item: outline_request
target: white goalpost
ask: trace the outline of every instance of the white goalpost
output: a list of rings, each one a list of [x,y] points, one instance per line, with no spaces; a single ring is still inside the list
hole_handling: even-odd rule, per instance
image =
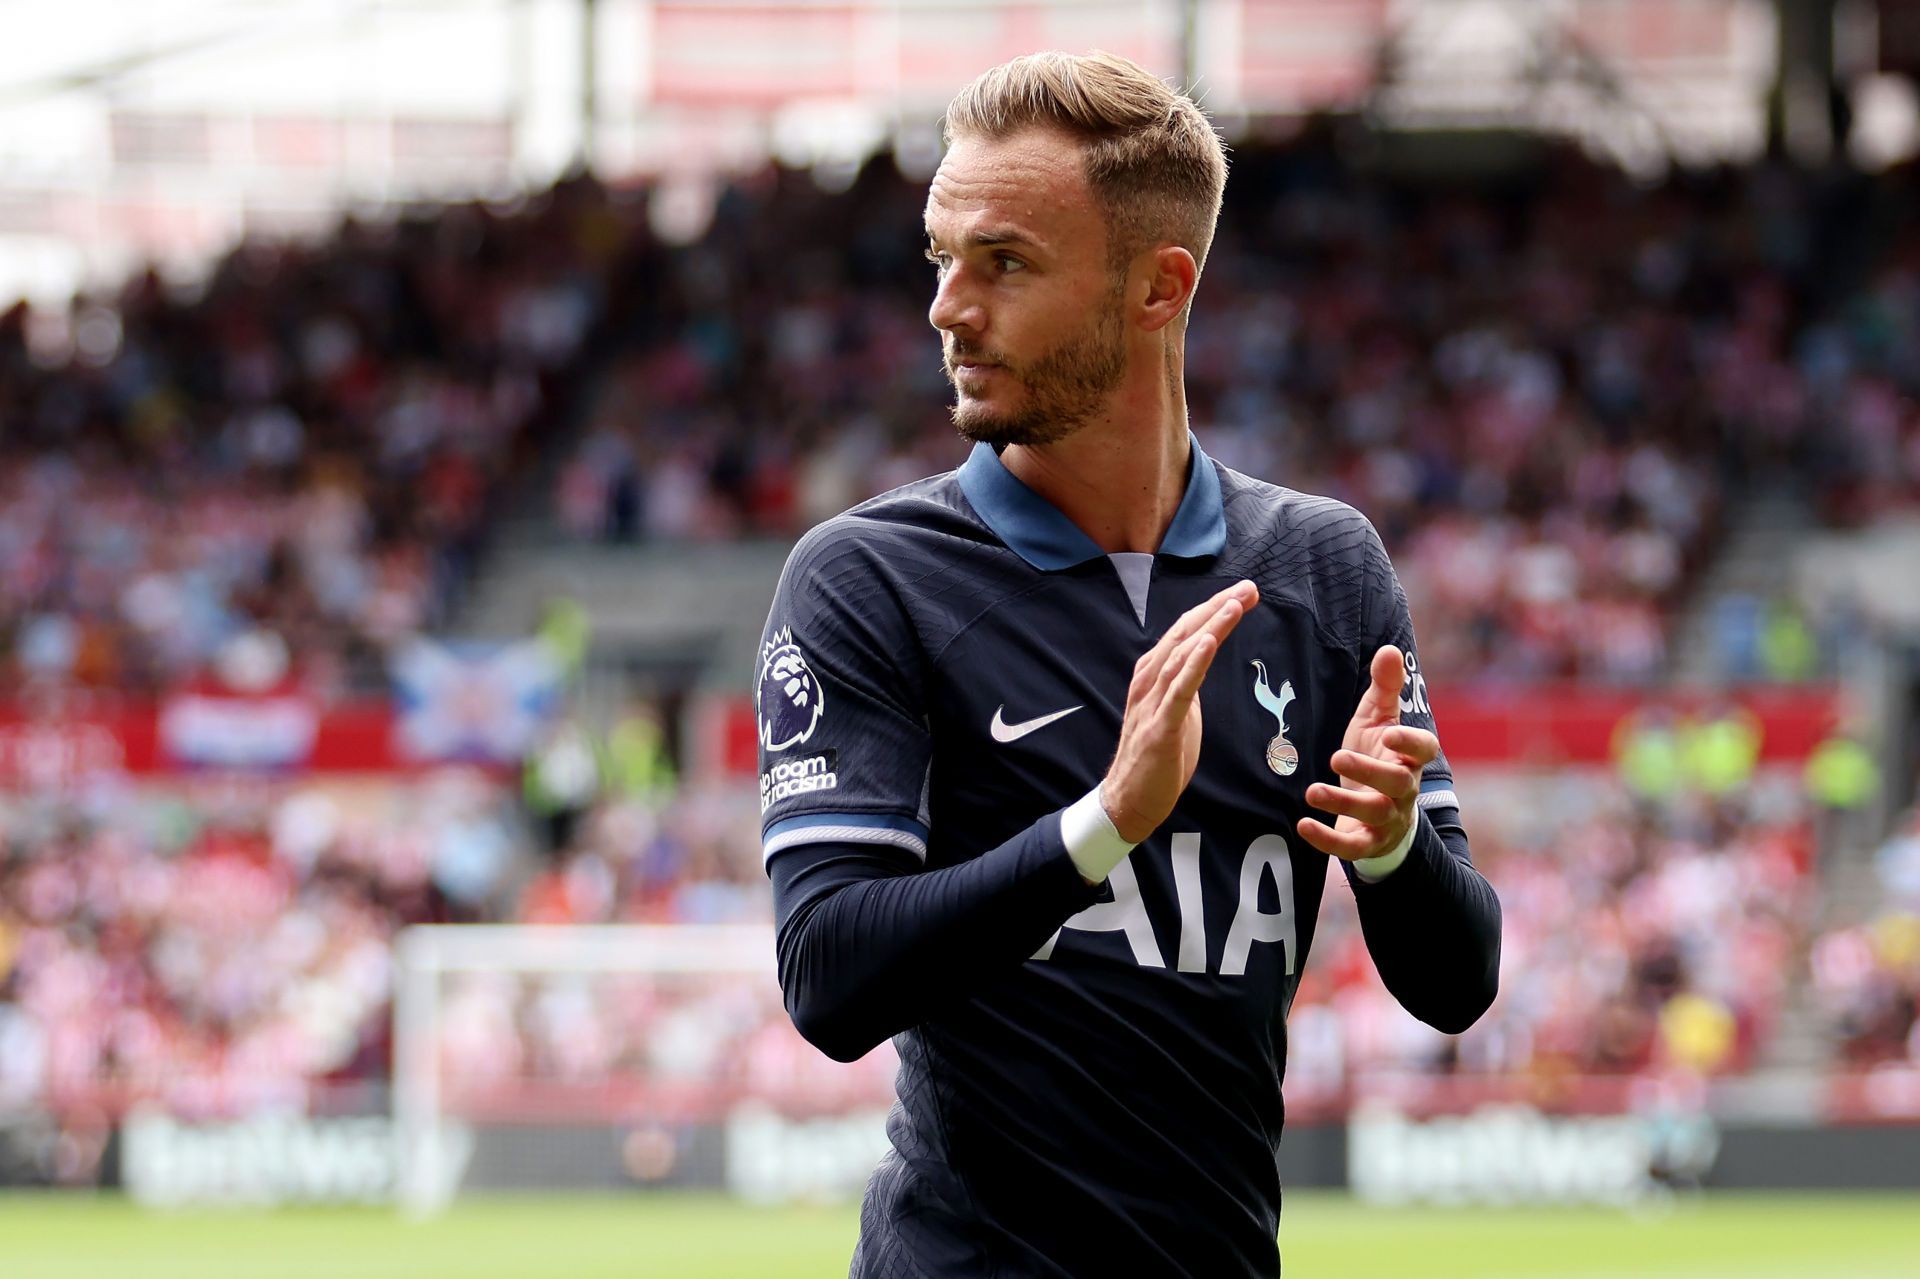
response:
[[[765,1198],[836,1195],[855,1190],[877,1155],[894,1062],[886,1046],[851,1068],[832,1063],[802,1042],[786,1020],[775,979],[773,929],[764,925],[580,926],[454,925],[408,928],[396,946],[392,1101],[398,1201],[415,1215],[438,1212],[475,1179],[487,1189],[612,1189],[653,1184],[717,1188]]]

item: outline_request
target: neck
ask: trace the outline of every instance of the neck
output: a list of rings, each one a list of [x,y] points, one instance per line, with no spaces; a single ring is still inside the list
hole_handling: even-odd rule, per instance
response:
[[[1002,452],[1002,462],[1012,474],[1062,512],[1105,552],[1154,552],[1159,548],[1184,496],[1191,453],[1182,380],[1176,364],[1171,377],[1135,396],[1117,392],[1113,402],[1087,425],[1064,440],[1046,445],[1011,445]]]

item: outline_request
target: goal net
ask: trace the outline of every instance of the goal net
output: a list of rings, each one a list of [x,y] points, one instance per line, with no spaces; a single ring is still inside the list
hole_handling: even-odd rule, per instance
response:
[[[761,925],[508,926],[417,926],[399,939],[394,1010],[394,1121],[401,1202],[416,1213],[436,1212],[464,1190],[588,1191],[640,1187],[723,1189],[753,1200],[830,1199],[856,1195],[881,1153],[896,1061],[888,1044],[849,1067],[831,1061],[802,1041],[787,1019],[775,979],[773,931]]]

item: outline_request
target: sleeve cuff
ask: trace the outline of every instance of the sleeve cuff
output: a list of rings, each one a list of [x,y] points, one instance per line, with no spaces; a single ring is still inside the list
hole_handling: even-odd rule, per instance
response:
[[[1355,860],[1352,865],[1357,876],[1365,883],[1378,883],[1400,868],[1407,858],[1414,844],[1420,828],[1419,814],[1416,810],[1416,819],[1396,848],[1388,853],[1372,858]]]
[[[790,848],[816,843],[855,843],[883,845],[904,850],[923,864],[927,861],[927,828],[919,821],[894,815],[822,812],[796,815],[774,823],[762,833],[763,864],[770,863],[773,856]]]
[[[1105,809],[1099,786],[1061,812],[1060,835],[1072,862],[1083,878],[1093,885],[1104,881],[1115,866],[1125,859],[1135,846],[1122,839]]]

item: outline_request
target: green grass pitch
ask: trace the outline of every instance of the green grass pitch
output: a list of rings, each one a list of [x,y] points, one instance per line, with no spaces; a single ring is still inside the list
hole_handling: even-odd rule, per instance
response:
[[[344,1209],[149,1214],[115,1198],[0,1195],[0,1275],[10,1279],[349,1279],[812,1279],[843,1276],[857,1221],[852,1208],[758,1210],[708,1196],[468,1201],[432,1222],[408,1223],[389,1211]],[[1290,1194],[1281,1235],[1289,1279],[1840,1279],[1920,1279],[1920,1193],[1910,1196],[1724,1196],[1636,1214],[1596,1209],[1373,1209],[1338,1196]]]

